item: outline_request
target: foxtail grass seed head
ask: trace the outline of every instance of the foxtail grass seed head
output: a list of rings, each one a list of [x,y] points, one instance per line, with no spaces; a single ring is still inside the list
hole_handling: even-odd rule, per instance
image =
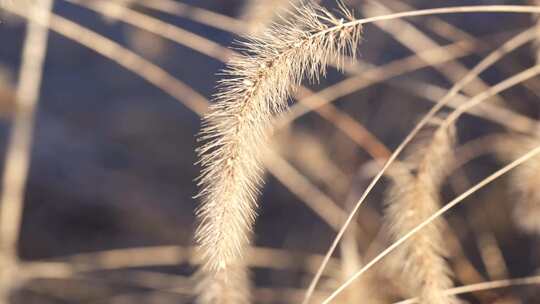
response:
[[[289,98],[294,88],[300,84],[304,77],[316,82],[325,73],[327,64],[334,61],[343,62],[342,57],[355,55],[361,34],[361,26],[343,26],[344,20],[353,20],[353,14],[341,6],[340,16],[336,17],[322,7],[311,5],[303,5],[295,8],[290,18],[272,26],[259,36],[246,38],[239,46],[241,54],[231,59],[224,71],[214,103],[205,118],[199,139],[204,143],[198,151],[202,168],[199,184],[202,189],[199,195],[202,202],[197,211],[199,223],[195,236],[203,258],[203,269],[210,274],[221,275],[232,265],[238,265],[249,242],[256,217],[257,199],[263,172],[261,160],[269,144],[268,137],[271,130],[273,117],[286,109]]]
[[[451,163],[454,138],[454,130],[440,129],[431,135],[431,139],[412,146],[405,162],[409,165],[392,170],[393,183],[388,190],[387,198],[386,221],[393,239],[397,240],[437,211],[440,207],[439,191],[447,170]],[[395,252],[393,265],[400,268],[396,272],[401,278],[404,285],[403,289],[410,291],[410,295],[419,297],[419,303],[426,304],[451,304],[460,302],[453,296],[446,296],[443,291],[452,287],[452,283],[450,270],[444,258],[447,254],[443,237],[443,221],[439,219],[425,228]],[[413,172],[409,171],[408,167],[413,168]]]

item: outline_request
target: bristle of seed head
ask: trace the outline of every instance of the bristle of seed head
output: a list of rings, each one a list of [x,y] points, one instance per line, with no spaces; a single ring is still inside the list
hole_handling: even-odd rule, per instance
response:
[[[286,109],[290,95],[305,77],[313,81],[325,74],[327,64],[334,61],[343,62],[342,56],[355,56],[361,33],[360,25],[344,27],[340,20],[321,7],[314,5],[302,5],[294,9],[290,19],[270,27],[259,36],[251,37],[239,44],[240,54],[231,59],[224,72],[224,78],[220,81],[214,104],[204,119],[199,138],[204,143],[198,150],[202,172],[198,183],[202,189],[199,194],[202,203],[197,212],[199,223],[195,236],[203,259],[203,270],[212,276],[220,276],[232,265],[238,266],[251,237],[252,228],[256,218],[257,198],[263,174],[261,159],[268,146],[268,136],[272,129],[272,118]],[[352,14],[342,7],[341,17],[353,20]],[[225,284],[224,280],[218,280],[220,284]]]

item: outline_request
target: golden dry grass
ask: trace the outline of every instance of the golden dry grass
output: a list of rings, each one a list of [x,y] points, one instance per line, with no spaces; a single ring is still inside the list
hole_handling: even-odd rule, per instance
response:
[[[46,18],[48,8],[2,2],[7,12],[27,18],[34,27],[53,30],[101,54],[182,102],[187,108],[203,118],[198,153],[200,164],[198,226],[194,234],[196,250],[160,247],[153,250],[137,249],[60,258],[56,261],[19,262],[16,246],[19,237],[33,123],[32,106],[16,108],[4,173],[0,230],[0,247],[5,270],[0,277],[0,301],[7,302],[10,293],[26,283],[39,292],[30,282],[36,277],[69,279],[88,272],[165,264],[198,264],[198,271],[189,278],[137,270],[131,280],[144,287],[196,299],[200,303],[246,303],[278,301],[312,303],[340,302],[449,304],[464,300],[457,295],[474,291],[478,301],[488,303],[496,297],[479,291],[540,283],[537,276],[511,279],[503,248],[499,248],[496,231],[489,231],[489,219],[466,218],[474,227],[485,274],[462,247],[464,227],[450,227],[443,215],[508,173],[514,223],[528,233],[539,235],[538,158],[537,122],[533,114],[515,111],[504,93],[519,86],[537,94],[540,65],[533,64],[491,84],[481,75],[501,63],[510,53],[538,39],[537,24],[505,39],[485,57],[483,41],[434,16],[461,13],[508,13],[537,15],[540,11],[538,6],[495,5],[450,7],[416,10],[404,3],[392,0],[384,5],[373,0],[359,6],[366,18],[359,18],[341,2],[336,14],[311,2],[294,6],[278,23],[272,9],[260,7],[261,3],[250,0],[245,10],[250,27],[229,16],[169,0],[121,2],[65,0],[71,3],[126,23],[226,64],[212,102],[163,68],[126,47],[69,19],[53,14]],[[302,265],[290,250],[275,251],[252,247],[264,174],[268,171],[337,234],[324,256],[313,256]],[[448,89],[425,80],[398,80],[395,84],[435,103],[394,150],[387,147],[382,137],[332,101],[401,74],[427,67],[431,68],[451,83]],[[373,22],[414,54],[382,66],[374,66],[358,60],[356,52],[361,40],[370,40],[362,34],[363,27]],[[153,16],[140,7],[184,17],[218,29],[244,35],[233,52],[218,43]],[[461,148],[460,117],[470,113],[513,133],[488,138],[494,147],[476,146],[472,152]],[[27,45],[42,45],[41,51],[24,56],[16,100],[37,103],[46,35]],[[335,145],[344,139],[335,137],[331,143],[318,142],[294,129],[291,122],[314,111],[348,140],[350,145]],[[305,269],[301,287],[260,287],[250,271],[255,267],[280,270]],[[463,164],[477,156],[497,152],[506,165],[472,185],[462,171]],[[348,162],[358,147],[375,160],[364,160],[357,174],[335,164],[332,151],[349,149]],[[371,206],[363,206],[384,175],[389,175],[393,181],[387,189],[386,215],[381,217]],[[306,79],[316,87],[336,67],[347,75],[319,92],[301,86]],[[409,16],[428,20],[436,33],[453,43],[441,47],[439,40],[405,19]],[[446,205],[440,192],[447,183],[457,189],[465,185]],[[471,68],[459,60],[473,52],[483,57]],[[272,135],[281,130],[291,132],[276,150]],[[415,139],[434,119],[436,127],[421,140]],[[393,267],[390,276],[373,267],[385,263]],[[497,301],[519,302],[515,295],[497,297]],[[274,1],[265,4],[279,7],[291,5]],[[445,107],[451,108],[447,116],[436,116]],[[179,288],[162,283],[174,279]],[[112,298],[121,301],[132,298],[120,295]],[[300,100],[288,110],[292,97]],[[406,149],[408,155],[400,159],[400,153]],[[385,289],[377,288],[379,283],[390,286]],[[393,14],[395,8],[408,10]],[[357,214],[362,208],[369,216]],[[393,252],[392,260],[382,260]],[[339,245],[341,255],[334,256]]]

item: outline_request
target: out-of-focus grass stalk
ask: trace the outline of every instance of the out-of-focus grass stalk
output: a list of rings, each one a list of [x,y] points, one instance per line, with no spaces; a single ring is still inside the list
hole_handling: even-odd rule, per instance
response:
[[[0,303],[8,303],[9,293],[16,283],[12,277],[17,268],[18,261],[17,248],[19,238],[22,215],[24,204],[24,194],[29,170],[35,114],[41,86],[43,67],[47,48],[48,32],[48,23],[54,0],[40,0],[29,6],[29,13],[38,19],[43,20],[40,24],[29,20],[24,46],[16,96],[16,105],[7,148],[0,201],[0,256],[1,260],[0,285]],[[17,5],[16,2],[8,5]]]

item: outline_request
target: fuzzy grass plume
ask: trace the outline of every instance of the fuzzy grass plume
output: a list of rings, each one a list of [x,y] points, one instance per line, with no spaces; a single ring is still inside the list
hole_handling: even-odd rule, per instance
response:
[[[243,253],[251,237],[251,231],[256,217],[257,197],[263,171],[261,161],[267,146],[274,116],[287,108],[288,100],[294,88],[299,85],[304,77],[315,81],[325,73],[327,64],[334,61],[342,62],[345,55],[354,56],[361,36],[361,26],[343,27],[344,19],[354,20],[351,12],[340,5],[340,17],[336,17],[323,8],[313,5],[302,5],[294,9],[294,14],[291,18],[273,26],[259,36],[248,39],[241,44],[242,53],[231,60],[224,72],[224,79],[220,82],[219,90],[209,114],[205,117],[200,137],[204,144],[198,151],[203,169],[200,180],[202,204],[196,213],[200,221],[195,237],[203,258],[203,271],[216,278],[226,275],[229,267],[241,263]],[[222,283],[229,284],[230,280],[220,279]],[[217,304],[225,300],[212,300]],[[217,299],[219,295],[205,298]]]
[[[392,171],[393,184],[388,191],[388,206],[386,212],[386,219],[393,238],[397,240],[437,211],[440,207],[439,191],[447,170],[451,163],[452,150],[454,139],[454,131],[445,128],[437,130],[430,141],[419,144],[412,149],[406,163],[412,167],[412,172],[402,167]],[[401,268],[400,273],[405,284],[403,289],[410,291],[411,295],[418,297],[421,304],[448,304],[459,303],[454,296],[444,296],[444,291],[452,286],[449,269],[445,260],[446,251],[442,234],[443,226],[442,220],[437,220],[404,244],[394,257],[397,265]]]

